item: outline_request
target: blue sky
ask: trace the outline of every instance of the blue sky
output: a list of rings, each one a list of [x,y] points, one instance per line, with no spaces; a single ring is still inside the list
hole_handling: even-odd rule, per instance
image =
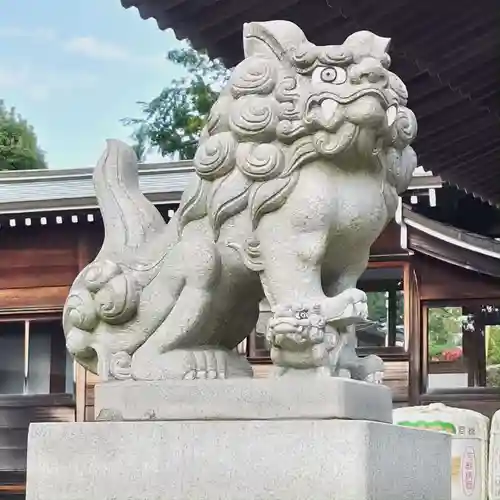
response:
[[[157,96],[163,87],[180,71],[164,59],[167,50],[180,45],[172,31],[161,32],[153,20],[142,20],[136,9],[123,9],[119,0],[0,0],[2,15],[0,19],[0,96],[8,106],[13,106],[34,126],[41,146],[46,152],[50,168],[75,168],[93,166],[104,149],[106,137],[128,140],[131,130],[120,123],[120,118],[141,115],[137,101],[147,101]],[[159,160],[153,156],[150,160]]]

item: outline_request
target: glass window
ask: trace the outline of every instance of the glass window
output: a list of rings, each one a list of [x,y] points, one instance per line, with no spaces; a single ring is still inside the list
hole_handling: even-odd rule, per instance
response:
[[[51,331],[44,329],[35,328],[35,324],[29,324],[28,362],[28,372],[26,392],[30,394],[45,394],[50,393],[51,355]]]
[[[358,347],[404,347],[405,342],[404,323],[403,267],[382,267],[380,268],[370,268],[365,271],[358,282],[358,288],[366,292],[368,300],[368,321],[357,327]]]
[[[0,322],[0,394],[23,394],[25,385],[25,351],[24,347],[25,343],[25,326],[24,322],[20,322],[4,323]]]
[[[0,322],[0,394],[33,394],[74,393],[74,366],[72,358],[66,350],[64,334],[60,320],[29,320],[31,321]]]
[[[428,390],[439,389],[455,389],[471,387],[500,387],[500,316],[498,306],[491,305],[471,306],[466,304],[462,306],[429,307],[427,311],[428,351],[428,375],[427,386]]]
[[[73,361],[66,349],[64,334],[60,320],[50,320],[46,321],[29,321],[29,350],[28,373],[28,393],[36,394],[57,393],[73,393]]]
[[[486,387],[500,387],[500,325],[486,325],[485,330],[486,365]]]
[[[464,361],[463,350],[464,339],[463,332],[463,314],[462,307],[444,306],[446,307],[429,307],[427,315],[428,347],[428,377],[427,386],[428,390],[439,389],[455,389],[469,386],[469,376],[467,367]]]

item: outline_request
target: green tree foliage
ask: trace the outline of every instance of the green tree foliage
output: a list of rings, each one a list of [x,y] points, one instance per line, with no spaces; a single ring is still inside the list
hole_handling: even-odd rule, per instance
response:
[[[435,307],[429,308],[428,317],[428,329],[429,355],[431,358],[442,353],[445,349],[456,346],[456,341],[457,335],[460,335],[462,331],[462,311],[461,307]]]
[[[205,53],[199,52],[189,47],[168,51],[167,59],[182,68],[185,76],[174,80],[166,87],[162,91],[159,96],[149,102],[140,102],[143,114],[143,118],[127,118],[122,120],[124,124],[136,127],[135,135],[139,129],[143,137],[147,137],[150,146],[157,149],[164,156],[175,156],[181,159],[190,159],[194,157],[200,134],[212,106],[216,100],[223,84],[228,80],[229,72],[219,60],[210,60]],[[136,134],[134,148],[139,147]]]
[[[367,302],[370,320],[378,322],[385,322],[387,318],[387,300],[384,292],[371,292],[367,294]]]
[[[149,142],[148,133],[147,128],[145,124],[140,124],[134,131],[131,136],[134,142],[132,146],[139,162],[144,162],[146,156],[150,149]]]
[[[488,364],[495,365],[500,365],[500,325],[493,325],[487,326],[488,332],[488,351],[487,360]]]
[[[386,291],[380,291],[378,292],[367,292],[367,302],[369,314],[369,319],[376,322],[383,323],[387,321],[388,309],[387,310],[388,300],[386,296]],[[404,301],[402,292],[397,292],[397,307],[396,316],[398,324],[402,324],[404,320]]]
[[[488,331],[487,362],[487,387],[500,387],[500,325],[494,325],[486,327]]]
[[[39,148],[36,135],[32,127],[16,112],[14,108],[8,109],[3,101],[0,101],[0,170],[28,170],[46,168],[47,166],[45,162],[43,151]]]

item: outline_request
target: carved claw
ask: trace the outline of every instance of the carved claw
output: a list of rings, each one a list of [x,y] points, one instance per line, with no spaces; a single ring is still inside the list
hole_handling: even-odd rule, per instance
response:
[[[182,377],[187,380],[202,379],[223,379],[227,378],[227,364],[223,352],[210,350],[196,350],[191,353],[193,358],[191,364],[192,368]]]
[[[246,359],[231,351],[221,348],[211,347],[192,349],[178,349],[161,353],[157,351],[145,350],[146,344],[136,352],[132,359],[132,378],[139,380],[159,380],[174,379],[178,380],[211,379],[220,379],[242,377],[253,377],[253,372],[251,366]]]
[[[384,373],[383,371],[379,371],[369,375],[368,377],[364,379],[364,381],[377,384],[382,384],[383,382]]]

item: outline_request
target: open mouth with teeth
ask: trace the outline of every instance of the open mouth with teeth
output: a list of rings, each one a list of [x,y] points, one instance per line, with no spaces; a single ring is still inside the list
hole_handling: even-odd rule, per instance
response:
[[[398,112],[397,104],[388,101],[385,95],[377,89],[364,89],[345,97],[339,96],[329,92],[311,95],[307,101],[305,108],[304,123],[310,127],[313,134],[313,143],[316,150],[321,156],[331,157],[336,156],[350,148],[352,144],[356,142],[361,126],[349,120],[346,112],[349,104],[354,102],[360,98],[367,95],[376,98],[385,112],[386,127],[391,128],[396,120]]]
[[[387,127],[391,127],[394,123],[396,119],[398,111],[397,105],[389,103],[385,95],[380,91],[376,89],[365,89],[352,94],[347,97],[338,96],[332,93],[323,93],[310,96],[306,103],[304,120],[307,125],[315,125],[328,131],[333,132],[339,128],[344,120],[344,114],[343,110],[345,106],[366,95],[370,95],[378,98],[386,112]]]
[[[340,103],[329,95],[322,95],[318,96],[311,96],[306,105],[306,111],[304,121],[308,124],[312,125],[315,124],[329,131],[334,131],[340,125],[343,120],[343,116],[342,107]]]

